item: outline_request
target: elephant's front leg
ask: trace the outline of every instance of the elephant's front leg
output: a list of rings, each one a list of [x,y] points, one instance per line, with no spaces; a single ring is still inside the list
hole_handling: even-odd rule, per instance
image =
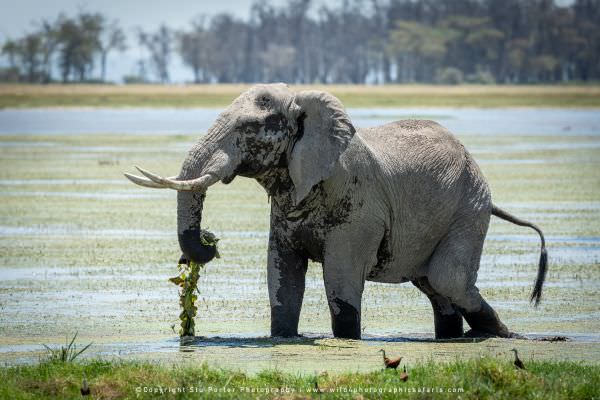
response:
[[[352,235],[353,230],[349,229],[347,233],[338,234],[332,234],[326,241],[323,269],[324,283],[332,320],[332,328],[334,336],[340,338],[361,339],[361,302],[367,270],[377,262],[377,249],[383,233],[374,232],[363,235],[365,228],[360,234]]]
[[[301,256],[292,250],[286,249],[281,240],[277,240],[277,235],[272,232],[269,242],[267,277],[271,310],[271,336],[291,337],[298,335],[298,325],[305,287],[305,276],[307,268],[307,258]]]

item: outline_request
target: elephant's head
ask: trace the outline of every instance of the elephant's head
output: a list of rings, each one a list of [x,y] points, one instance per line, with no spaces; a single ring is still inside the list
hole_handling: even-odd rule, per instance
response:
[[[200,238],[200,225],[205,192],[209,186],[218,181],[229,183],[237,176],[260,178],[275,169],[287,168],[294,187],[292,197],[297,205],[308,194],[314,185],[327,178],[332,172],[336,162],[354,134],[354,129],[339,100],[324,92],[315,91],[291,92],[285,84],[256,85],[242,94],[220,115],[212,127],[191,149],[178,176],[170,178],[164,178],[138,168],[146,177],[124,174],[133,182],[146,187],[178,189],[178,234],[180,246],[186,259],[202,263],[210,261],[215,255],[214,247],[202,245]]]

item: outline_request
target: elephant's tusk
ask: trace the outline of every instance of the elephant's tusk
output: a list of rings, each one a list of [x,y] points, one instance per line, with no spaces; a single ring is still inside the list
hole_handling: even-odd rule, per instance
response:
[[[124,176],[127,178],[132,182],[138,185],[151,188],[156,188],[163,189],[167,188],[165,185],[159,184],[146,178],[127,173],[124,173]]]
[[[170,178],[165,178],[150,172],[138,166],[134,166],[139,171],[145,176],[152,181],[163,186],[164,187],[169,187],[169,184],[173,182]]]
[[[140,167],[136,166],[139,171],[154,183],[163,187],[169,188],[180,191],[201,191],[206,190],[206,188],[219,180],[219,178],[211,174],[208,174],[198,178],[190,180],[181,181],[171,178],[164,178],[150,172]]]

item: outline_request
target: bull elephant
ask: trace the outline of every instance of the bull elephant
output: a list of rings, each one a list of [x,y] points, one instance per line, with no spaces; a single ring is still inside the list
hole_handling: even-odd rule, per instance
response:
[[[471,327],[471,333],[508,337],[512,334],[479,292],[476,283],[482,249],[491,215],[537,230],[541,240],[541,254],[537,277],[531,298],[537,304],[540,300],[547,266],[544,236],[536,225],[516,218],[493,204],[487,182],[476,163],[461,143],[446,129],[433,121],[403,120],[372,128],[356,130],[338,99],[322,91],[293,92],[284,84],[256,85],[239,96],[218,118],[212,127],[191,149],[177,177],[165,178],[139,168],[143,176],[125,175],[135,183],[146,187],[177,189],[178,237],[184,259],[204,263],[214,257],[214,248],[201,243],[200,237],[203,202],[207,188],[218,181],[228,184],[237,176],[256,179],[272,199],[267,271],[271,314],[271,336],[298,336],[298,325],[305,287],[305,276],[308,259],[321,263],[334,337],[359,339],[361,335],[361,298],[366,280],[389,283],[411,282],[427,296],[432,304],[436,338],[454,338],[463,335],[463,317]]]

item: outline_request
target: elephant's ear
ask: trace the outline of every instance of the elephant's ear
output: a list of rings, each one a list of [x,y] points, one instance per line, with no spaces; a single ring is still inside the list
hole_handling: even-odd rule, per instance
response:
[[[289,173],[295,188],[294,198],[296,204],[300,203],[310,191],[312,187],[330,176],[340,156],[346,148],[354,134],[355,130],[341,102],[335,97],[327,93],[319,91],[303,91],[296,95],[295,102],[300,109],[299,126],[298,136],[290,153],[288,165]]]

